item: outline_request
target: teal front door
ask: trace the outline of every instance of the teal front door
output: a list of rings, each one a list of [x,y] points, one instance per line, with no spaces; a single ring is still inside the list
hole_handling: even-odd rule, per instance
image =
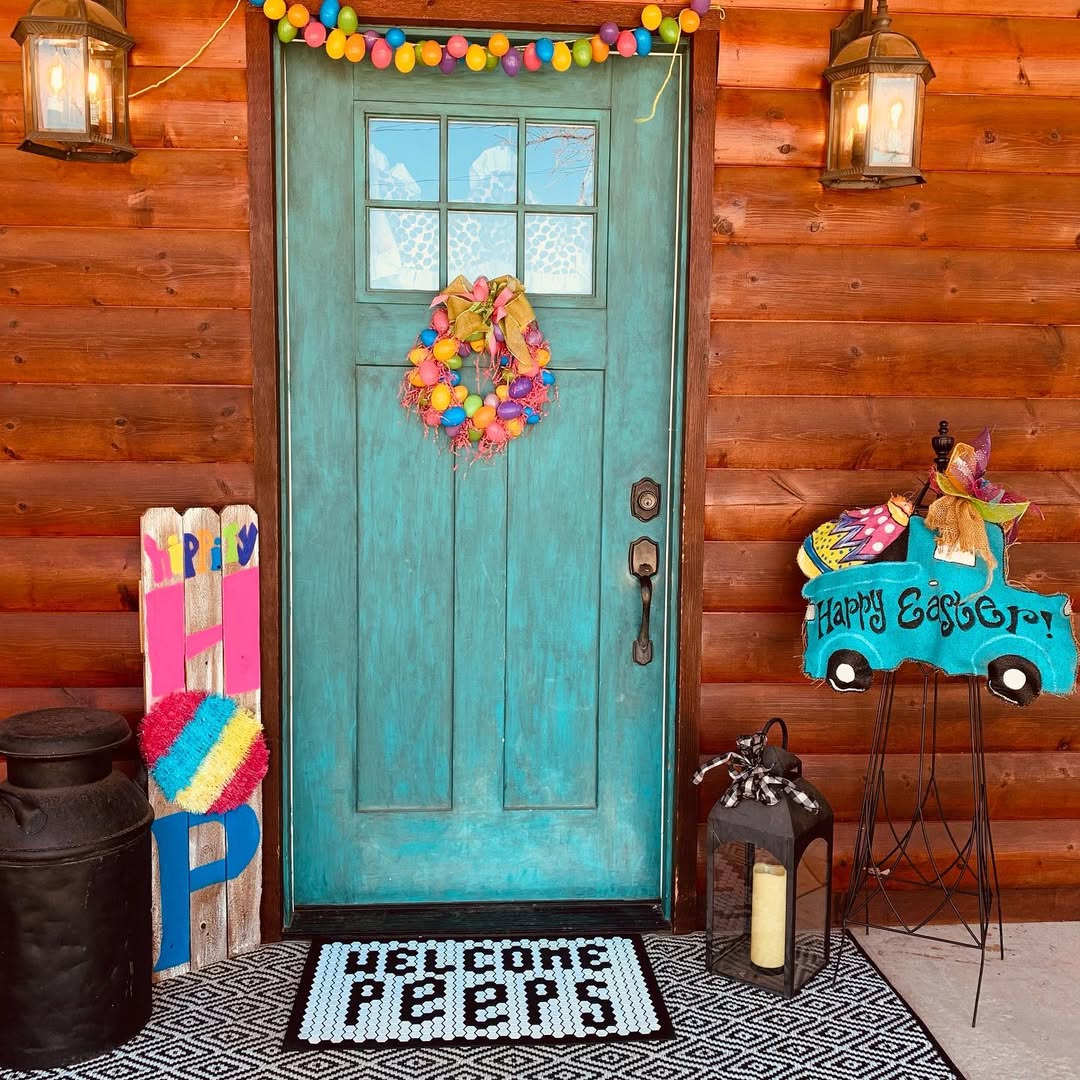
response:
[[[483,901],[659,900],[664,892],[671,751],[673,493],[679,488],[682,89],[678,77],[663,97],[655,120],[642,125],[671,56],[525,75],[376,71],[368,65],[331,64],[320,50],[285,48],[281,88],[286,535],[286,888],[289,907]],[[408,352],[427,323],[431,298],[455,276],[508,274],[522,278],[550,344],[559,397],[546,420],[492,460],[457,465],[440,438],[398,405]],[[636,663],[633,646],[642,622],[643,588],[627,563],[631,543],[643,535],[657,543],[650,618],[651,663]],[[631,487],[646,476],[660,485],[659,513],[645,521],[631,514]]]

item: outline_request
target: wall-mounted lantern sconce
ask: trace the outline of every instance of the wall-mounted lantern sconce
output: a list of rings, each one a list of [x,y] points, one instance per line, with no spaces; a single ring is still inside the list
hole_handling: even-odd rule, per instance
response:
[[[925,183],[920,167],[924,88],[934,76],[934,69],[913,40],[892,30],[886,0],[878,0],[876,14],[872,14],[873,0],[865,0],[863,12],[855,12],[833,31],[830,64],[823,74],[831,88],[826,172],[819,178],[824,187],[842,189],[869,189]]]
[[[18,149],[70,161],[123,162],[136,156],[130,143],[127,82],[127,55],[134,44],[124,25],[124,0],[37,0],[17,24],[11,36],[22,47],[25,136]]]

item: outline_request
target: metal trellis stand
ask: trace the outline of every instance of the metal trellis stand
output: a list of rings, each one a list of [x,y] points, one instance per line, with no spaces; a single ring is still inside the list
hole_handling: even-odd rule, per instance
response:
[[[917,786],[914,809],[909,818],[897,819],[890,808],[886,789],[888,739],[894,701],[895,673],[885,673],[878,704],[849,885],[843,908],[843,935],[837,959],[837,968],[851,924],[977,949],[981,957],[971,1024],[976,1023],[985,963],[986,946],[995,902],[1001,955],[1004,960],[1003,928],[998,878],[989,817],[979,677],[967,676],[973,811],[969,829],[947,821],[937,777],[939,672],[926,664],[923,668]],[[933,442],[937,468],[944,471],[954,442],[943,420]],[[932,894],[929,902],[912,921],[907,905],[898,908],[897,897],[915,892]],[[957,936],[946,938],[927,929],[942,914],[954,917]],[[976,897],[977,925],[965,915],[962,897]],[[916,502],[917,512],[930,485],[927,481]],[[875,854],[875,840],[884,838]],[[913,850],[925,857],[917,862]]]

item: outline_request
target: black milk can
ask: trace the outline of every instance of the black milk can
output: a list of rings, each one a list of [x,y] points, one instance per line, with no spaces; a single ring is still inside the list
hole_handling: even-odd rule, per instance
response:
[[[67,1065],[102,1054],[130,1039],[145,1025],[151,1010],[152,929],[151,924],[151,810],[142,789],[111,765],[114,752],[131,738],[126,720],[110,712],[72,708],[23,713],[0,721],[0,752],[7,760],[8,778],[0,784],[0,1067],[32,1070]]]

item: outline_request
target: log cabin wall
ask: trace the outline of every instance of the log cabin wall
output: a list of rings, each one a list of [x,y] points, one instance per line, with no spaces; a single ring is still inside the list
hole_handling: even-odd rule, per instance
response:
[[[133,720],[141,714],[142,684],[138,613],[139,515],[148,505],[213,506],[254,501],[249,278],[247,132],[244,20],[237,16],[196,64],[169,84],[131,102],[132,136],[139,154],[128,166],[70,164],[16,151],[23,129],[19,48],[8,36],[29,0],[0,0],[0,453],[0,714],[77,703],[119,710]],[[137,42],[130,63],[132,92],[153,83],[190,57],[233,7],[233,0],[176,0],[165,7],[156,0],[128,0],[127,23]]]
[[[818,185],[827,104],[821,81],[830,31],[852,0],[732,1],[722,30],[717,128],[700,750],[705,755],[729,748],[734,736],[776,713],[791,720],[795,748],[838,809],[840,856],[850,851],[873,701],[814,688],[799,676],[800,577],[793,562],[797,543],[814,525],[850,505],[916,486],[926,466],[929,435],[941,415],[962,435],[995,429],[994,475],[1039,502],[1046,517],[1029,519],[1012,563],[1016,577],[1040,587],[1080,591],[1080,446],[1077,442],[1077,239],[1080,229],[1080,19],[1064,0],[893,0],[898,24],[921,44],[939,72],[928,97],[924,162],[931,183],[895,192],[827,195]],[[0,713],[83,702],[139,716],[142,698],[138,630],[138,519],[143,508],[255,502],[244,23],[237,17],[191,70],[131,105],[137,158],[126,167],[71,165],[15,152],[22,125],[18,47],[0,38],[0,490]],[[1080,916],[1080,772],[1072,752],[1080,724],[1073,703],[1047,698],[1026,711],[987,705],[991,803],[1008,916]],[[134,91],[182,63],[227,14],[232,0],[173,0],[166,18],[156,0],[128,0]],[[945,744],[956,753],[966,743],[960,705],[951,694]],[[958,753],[946,768],[946,796],[959,808],[964,763]],[[11,28],[27,6],[26,0],[0,0],[0,30]],[[700,800],[703,814],[716,794],[716,774]]]
[[[787,717],[806,772],[831,799],[837,815],[838,886],[845,886],[877,693],[836,695],[800,675],[801,575],[794,562],[799,540],[841,510],[916,489],[925,475],[937,420],[948,417],[955,435],[974,437],[986,423],[994,434],[990,475],[1038,502],[1044,516],[1028,515],[1010,563],[1014,581],[1080,596],[1080,326],[1080,135],[1080,22],[1074,0],[894,0],[894,26],[917,40],[938,74],[928,88],[924,134],[926,185],[883,192],[828,193],[820,187],[828,103],[820,74],[828,61],[829,31],[854,4],[832,0],[732,0],[721,35],[716,152],[705,531],[701,754],[717,754],[773,714]],[[1006,918],[1080,917],[1080,710],[1074,700],[1046,697],[1024,710],[991,699],[985,709],[989,795]],[[948,813],[968,816],[966,701],[962,687],[945,694],[943,793]],[[910,797],[916,758],[900,754],[894,798]],[[897,751],[916,750],[915,716],[894,728]],[[724,782],[717,769],[701,798],[701,821]],[[898,692],[897,706],[912,709],[919,686]]]

